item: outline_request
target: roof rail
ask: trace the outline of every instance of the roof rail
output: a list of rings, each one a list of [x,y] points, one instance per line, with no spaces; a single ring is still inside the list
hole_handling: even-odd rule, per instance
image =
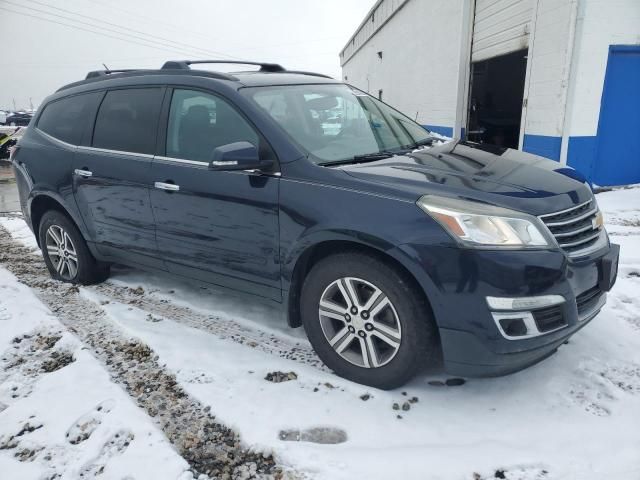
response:
[[[320,73],[306,71],[292,70],[287,70],[286,73],[305,75],[312,76],[316,76],[330,79],[334,79],[334,78],[328,75]]]
[[[117,69],[113,70],[109,69],[108,70],[104,70],[90,71],[85,78],[85,79],[89,79],[103,76],[115,73],[120,73],[131,72],[141,70],[139,69]]]
[[[190,65],[199,64],[229,64],[252,65],[260,66],[260,72],[284,72],[286,71],[281,65],[272,63],[267,63],[247,61],[223,60],[181,60],[179,61],[167,61],[162,67],[163,70],[169,69],[190,70]]]

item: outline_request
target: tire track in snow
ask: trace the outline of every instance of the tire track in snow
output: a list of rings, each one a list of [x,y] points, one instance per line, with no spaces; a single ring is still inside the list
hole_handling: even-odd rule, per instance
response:
[[[56,316],[61,323],[81,340],[105,366],[110,375],[155,422],[188,463],[195,478],[203,479],[218,478],[242,478],[285,479],[298,478],[298,475],[277,465],[271,455],[253,451],[242,444],[238,434],[217,421],[210,409],[191,397],[179,386],[175,376],[160,366],[154,353],[148,346],[123,334],[106,316],[100,306],[81,297],[78,287],[52,280],[40,256],[33,255],[33,250],[22,246],[10,236],[6,229],[0,226],[0,264],[9,270],[24,284],[30,287],[36,295]],[[98,459],[87,466],[86,474],[100,473],[102,459]],[[113,441],[117,451],[121,450],[119,441]],[[105,455],[113,453],[109,448]]]
[[[329,371],[312,349],[310,344],[275,334],[245,325],[233,319],[219,313],[207,315],[185,306],[178,305],[150,295],[142,295],[134,293],[137,285],[133,284],[129,287],[108,282],[84,288],[107,298],[111,301],[134,306],[149,314],[159,316],[190,327],[205,331],[215,335],[222,339],[227,339],[254,348],[263,352],[316,367],[324,371]]]

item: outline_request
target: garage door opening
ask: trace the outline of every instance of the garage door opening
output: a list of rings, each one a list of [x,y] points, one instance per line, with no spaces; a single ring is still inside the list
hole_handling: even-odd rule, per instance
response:
[[[525,49],[513,53],[472,63],[472,68],[467,137],[471,141],[492,144],[512,148],[518,148],[527,61],[527,50]]]

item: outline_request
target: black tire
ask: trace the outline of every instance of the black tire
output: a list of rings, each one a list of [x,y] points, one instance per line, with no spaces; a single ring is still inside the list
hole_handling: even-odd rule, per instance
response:
[[[301,296],[301,318],[308,337],[314,349],[324,363],[338,375],[355,382],[386,390],[400,387],[408,381],[422,368],[436,361],[439,354],[437,330],[428,306],[424,298],[404,272],[378,259],[356,251],[347,251],[330,256],[315,264],[304,281]],[[336,280],[347,277],[356,277],[372,284],[380,290],[392,304],[401,328],[400,341],[395,353],[387,363],[375,368],[357,365],[347,360],[335,351],[324,333],[319,312],[319,304],[323,295]],[[358,343],[351,343],[350,349],[360,349]],[[371,359],[372,357],[361,351],[363,356]],[[356,324],[344,322],[345,327]],[[365,336],[367,332],[359,332]],[[357,337],[353,341],[361,341]]]
[[[44,213],[39,224],[38,233],[40,245],[45,263],[52,277],[57,280],[70,283],[88,285],[102,282],[108,278],[110,269],[109,264],[97,261],[90,252],[84,239],[75,224],[64,214],[56,210],[51,210]],[[61,230],[68,235],[75,253],[76,263],[76,270],[63,267],[61,273],[56,267],[59,263],[59,257],[49,254],[47,233],[52,226],[57,233]],[[53,237],[49,237],[50,244]]]

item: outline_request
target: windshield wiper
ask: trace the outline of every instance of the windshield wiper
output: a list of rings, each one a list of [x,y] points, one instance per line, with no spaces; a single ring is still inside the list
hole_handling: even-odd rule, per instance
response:
[[[376,152],[367,154],[356,155],[350,158],[338,160],[323,162],[319,163],[319,165],[324,166],[330,166],[348,164],[360,163],[364,163],[389,158],[397,154],[396,152],[391,152],[384,151],[380,152]]]
[[[410,145],[409,147],[415,149],[421,146],[432,146],[435,140],[438,140],[434,137],[430,136],[420,140],[419,140]]]

